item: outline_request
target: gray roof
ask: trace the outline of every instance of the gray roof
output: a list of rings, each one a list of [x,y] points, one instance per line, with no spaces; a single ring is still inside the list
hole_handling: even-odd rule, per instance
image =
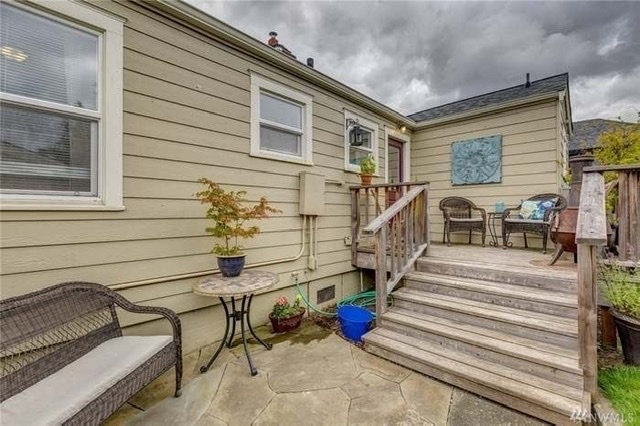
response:
[[[587,150],[592,150],[596,145],[601,134],[607,131],[611,130],[617,126],[636,126],[632,123],[626,123],[618,121],[602,119],[590,119],[573,123],[573,134],[569,141],[569,152],[572,154]]]
[[[568,89],[568,73],[561,74],[534,81],[532,81],[530,87],[526,87],[522,84],[508,88],[484,94],[470,98],[443,105],[417,112],[407,116],[417,122],[439,118],[466,112],[474,109],[503,103],[536,95],[540,95],[557,92]]]

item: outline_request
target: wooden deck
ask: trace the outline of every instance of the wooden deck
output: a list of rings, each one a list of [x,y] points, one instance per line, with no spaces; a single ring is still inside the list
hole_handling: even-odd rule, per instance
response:
[[[551,250],[546,254],[542,254],[541,249],[532,249],[510,248],[506,250],[488,246],[482,247],[478,245],[457,244],[449,246],[437,243],[432,243],[429,247],[426,254],[430,257],[473,262],[481,262],[498,266],[510,266],[519,268],[530,269],[540,272],[546,271],[553,276],[560,276],[568,278],[577,278],[577,266],[573,261],[573,255],[569,253],[563,254],[560,260],[554,266],[548,266],[549,261],[551,260],[553,251]]]

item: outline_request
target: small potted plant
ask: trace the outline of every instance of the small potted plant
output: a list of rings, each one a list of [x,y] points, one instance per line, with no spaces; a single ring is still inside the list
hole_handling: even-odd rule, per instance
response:
[[[305,310],[301,305],[301,296],[297,295],[293,304],[290,304],[289,300],[284,296],[280,296],[276,301],[270,314],[269,313],[269,318],[272,324],[274,333],[280,333],[294,330],[300,326]]]
[[[612,307],[611,311],[616,325],[626,363],[640,366],[640,280],[638,275],[631,272],[631,270],[617,265],[606,265],[601,263],[597,266],[600,273],[600,281],[604,296],[608,299]]]
[[[252,238],[260,232],[259,227],[246,223],[251,220],[262,219],[281,211],[270,206],[266,198],[262,197],[257,205],[250,206],[244,206],[246,191],[228,191],[222,188],[216,183],[206,178],[202,178],[198,181],[205,185],[205,189],[194,194],[202,203],[209,206],[205,217],[213,221],[214,226],[205,228],[207,232],[213,236],[222,239],[222,243],[216,242],[212,250],[216,255],[218,266],[223,276],[232,277],[240,275],[245,263],[245,256],[239,243],[239,238]]]
[[[362,185],[370,185],[372,181],[372,177],[376,170],[376,163],[374,158],[372,154],[370,154],[361,160],[360,165],[360,176]]]

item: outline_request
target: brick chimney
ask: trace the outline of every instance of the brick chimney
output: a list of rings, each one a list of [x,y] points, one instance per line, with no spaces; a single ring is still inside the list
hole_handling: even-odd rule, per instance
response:
[[[269,35],[270,37],[267,43],[270,46],[275,48],[278,44],[279,44],[277,38],[277,33],[274,31],[273,31],[269,33]]]
[[[271,31],[269,34],[270,37],[267,43],[270,47],[282,53],[283,53],[293,59],[296,59],[296,56],[288,49],[277,40],[277,34],[275,31]]]

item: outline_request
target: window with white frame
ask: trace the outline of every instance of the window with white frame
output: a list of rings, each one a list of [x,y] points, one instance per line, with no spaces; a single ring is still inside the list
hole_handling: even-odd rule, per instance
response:
[[[20,4],[4,2],[0,4],[1,33],[0,38],[0,193],[3,208],[13,206],[70,206],[122,207],[122,22],[75,3],[68,1],[44,3],[37,9]]]
[[[312,100],[311,96],[273,82],[257,75],[252,73],[251,80],[251,155],[306,164],[312,164]]]
[[[379,171],[378,156],[378,124],[346,110],[344,111],[345,121],[344,135],[345,145],[345,169],[356,172],[360,172],[360,162],[365,158],[371,155],[376,163],[376,175]]]

